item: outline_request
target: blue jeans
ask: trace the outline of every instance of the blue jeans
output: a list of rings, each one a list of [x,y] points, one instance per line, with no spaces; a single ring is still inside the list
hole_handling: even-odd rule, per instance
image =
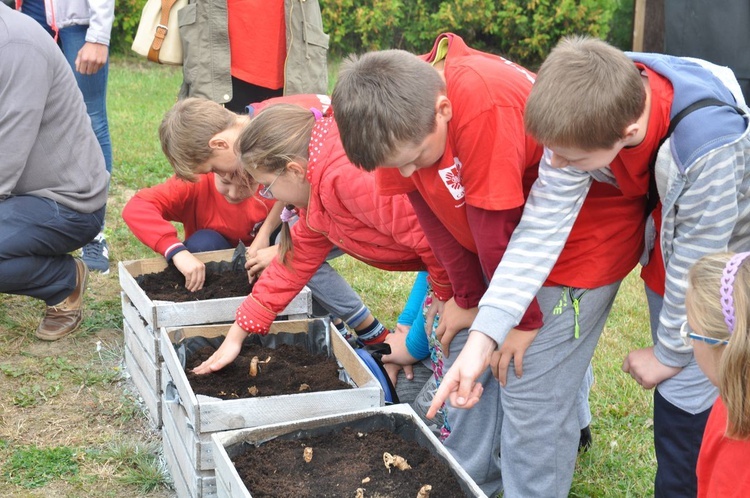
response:
[[[57,305],[70,295],[76,284],[76,270],[74,260],[68,253],[80,248],[94,238],[101,228],[104,217],[104,207],[90,214],[80,213],[46,198],[28,195],[18,195],[0,201],[0,293],[24,295],[44,300],[48,306]]]
[[[75,25],[64,28],[59,31],[59,40],[64,54],[72,69],[79,88],[82,92],[93,129],[104,155],[106,168],[110,174],[112,170],[112,148],[108,124],[106,101],[106,97],[108,77],[108,60],[100,70],[91,75],[83,75],[75,70],[75,61],[78,53],[85,43],[85,37],[89,25]]]

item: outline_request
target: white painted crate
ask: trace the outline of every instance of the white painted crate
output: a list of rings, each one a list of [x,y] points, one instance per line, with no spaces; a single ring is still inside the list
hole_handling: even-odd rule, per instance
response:
[[[178,303],[151,300],[135,280],[140,275],[162,271],[167,267],[165,258],[154,258],[120,262],[118,266],[121,289],[124,339],[126,347],[125,354],[125,365],[142,399],[151,422],[158,429],[162,424],[162,410],[161,355],[157,330],[161,327],[233,322],[236,310],[247,296]],[[296,318],[307,318],[312,312],[312,297],[309,289],[305,287],[281,313],[279,317]],[[203,262],[230,261],[234,250],[224,250],[194,254]]]
[[[186,302],[168,302],[151,300],[135,280],[140,275],[162,271],[167,267],[167,261],[162,257],[120,262],[118,266],[120,283],[122,289],[148,325],[157,330],[161,327],[171,327],[233,322],[236,310],[247,296]],[[306,318],[312,314],[312,297],[309,288],[305,287],[278,316],[291,319]],[[195,253],[196,258],[204,262],[231,261],[233,250],[229,250]]]
[[[326,344],[348,376],[357,387],[350,389],[228,400],[195,394],[189,382],[173,345],[184,337],[215,337],[226,334],[229,325],[215,325],[173,328],[162,328],[160,334],[162,356],[164,360],[162,367],[162,392],[163,443],[165,454],[174,454],[174,461],[167,463],[174,478],[179,473],[183,482],[191,490],[189,496],[215,496],[206,492],[214,492],[213,470],[215,465],[210,435],[223,431],[257,426],[384,405],[384,394],[378,381],[352,348],[326,319],[315,318],[304,320],[278,321],[273,323],[267,340],[273,341],[273,335],[281,333],[310,334],[314,332],[325,336]]]
[[[466,497],[487,497],[479,487],[455,460],[408,404],[397,404],[378,408],[357,411],[322,417],[312,417],[307,419],[253,428],[228,431],[216,433],[211,436],[215,458],[215,486],[218,498],[252,498],[251,490],[247,490],[230,458],[245,450],[247,444],[259,444],[280,436],[289,435],[294,439],[308,435],[320,435],[334,432],[345,426],[362,427],[364,431],[379,428],[387,428],[407,439],[416,441],[420,446],[428,448],[430,452],[446,464],[458,481]]]

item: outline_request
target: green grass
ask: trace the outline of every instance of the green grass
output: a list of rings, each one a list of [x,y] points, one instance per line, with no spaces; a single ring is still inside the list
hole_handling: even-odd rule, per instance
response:
[[[159,459],[159,436],[150,432],[137,402],[120,381],[122,353],[122,317],[116,264],[109,275],[91,275],[82,331],[60,344],[39,343],[33,336],[44,307],[34,299],[0,294],[0,381],[5,388],[0,392],[0,487],[2,496],[30,496],[27,489],[40,485],[46,496],[133,496],[166,497],[164,471]],[[650,339],[646,304],[640,280],[635,272],[624,281],[594,358],[596,382],[591,394],[593,447],[579,458],[570,495],[580,497],[651,496],[655,465],[652,438],[652,392],[643,390],[620,369],[627,351],[649,345]],[[134,238],[120,217],[121,208],[137,189],[161,182],[173,173],[159,147],[157,131],[162,115],[174,104],[181,80],[180,68],[158,66],[116,57],[110,67],[108,107],[114,154],[114,166],[107,216],[107,232],[112,262],[153,257],[153,253]],[[381,321],[392,327],[407,297],[414,277],[412,273],[383,272],[345,256],[332,261]]]

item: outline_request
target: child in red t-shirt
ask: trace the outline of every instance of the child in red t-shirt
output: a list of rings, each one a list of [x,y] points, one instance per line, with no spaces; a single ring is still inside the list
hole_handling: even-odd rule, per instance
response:
[[[716,400],[706,424],[697,464],[698,497],[737,498],[750,496],[750,377],[747,373],[750,361],[750,265],[746,261],[750,253],[720,253],[701,257],[689,271],[686,298],[687,321],[682,326],[681,335],[686,346],[692,344],[694,354],[700,368],[714,385],[718,386],[720,395]]]

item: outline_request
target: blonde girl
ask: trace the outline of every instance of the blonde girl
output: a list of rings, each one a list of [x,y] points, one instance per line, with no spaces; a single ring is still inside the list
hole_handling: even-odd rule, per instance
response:
[[[696,262],[689,272],[686,299],[687,320],[680,331],[686,346],[692,345],[696,361],[709,380],[719,388],[720,394],[707,421],[697,465],[698,497],[750,497],[750,330],[750,252],[736,253],[723,253],[705,256]]]

